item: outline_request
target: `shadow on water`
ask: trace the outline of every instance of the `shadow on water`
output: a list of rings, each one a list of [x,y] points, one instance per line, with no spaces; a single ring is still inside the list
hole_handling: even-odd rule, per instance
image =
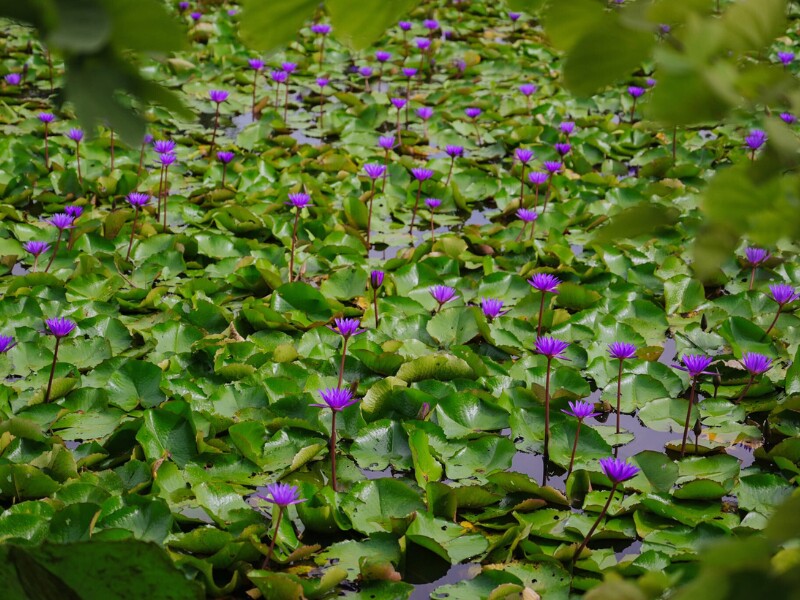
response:
[[[439,557],[425,550],[420,552],[413,552],[409,554],[407,581],[413,585],[415,576],[420,575],[430,577],[438,571],[429,567],[434,566],[440,570],[442,565],[449,568],[435,579],[431,579],[415,584],[415,588],[411,595],[409,600],[429,600],[434,590],[443,585],[453,584],[472,579],[479,575],[482,569],[481,565],[477,563],[471,563],[459,564],[450,566]],[[412,573],[411,568],[423,569]]]

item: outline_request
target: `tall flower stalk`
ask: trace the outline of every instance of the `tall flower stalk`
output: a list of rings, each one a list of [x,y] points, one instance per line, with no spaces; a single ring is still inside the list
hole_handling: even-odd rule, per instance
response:
[[[337,387],[341,388],[343,383],[345,368],[346,355],[348,342],[350,338],[362,333],[367,330],[360,328],[360,320],[355,318],[334,318],[335,327],[328,327],[333,331],[340,334],[343,341]]]
[[[295,207],[295,215],[292,234],[291,247],[289,270],[289,282],[291,283],[294,279],[294,269],[295,253],[297,238],[297,233],[300,214],[303,208],[310,206],[310,195],[303,193],[290,193],[288,196],[289,200],[286,204]]]
[[[637,86],[628,86],[628,93],[632,98],[633,102],[632,103],[630,114],[630,123],[633,124],[634,122],[636,104],[638,99],[645,94],[645,89],[641,87]]]
[[[528,282],[533,288],[541,292],[541,298],[537,326],[537,337],[541,336],[544,312],[545,298],[546,293],[558,294],[558,287],[562,281],[550,274],[542,273],[536,273]]]
[[[437,285],[429,287],[429,292],[433,298],[437,303],[437,308],[435,309],[435,313],[439,313],[444,305],[445,304],[457,298],[456,291],[454,288],[444,285]]]
[[[159,189],[159,208],[161,208],[161,199],[163,195],[163,230],[167,231],[167,204],[169,193],[169,187],[168,172],[169,166],[177,160],[176,155],[171,153],[164,153],[159,156],[162,167],[162,182]]]
[[[465,110],[466,115],[472,122],[476,133],[477,141],[477,145],[480,146],[482,145],[482,139],[479,127],[477,121],[482,112],[481,108],[474,107],[470,107]]]
[[[604,474],[610,479],[612,485],[609,496],[598,517],[573,555],[572,562],[573,566],[580,557],[581,554],[588,544],[595,531],[606,515],[611,502],[619,485],[632,478],[639,472],[639,468],[623,460],[615,458],[604,458],[599,461]]]
[[[48,112],[42,112],[37,116],[44,127],[44,149],[45,167],[48,171],[50,170],[49,153],[49,143],[48,139],[49,135],[49,124],[53,122],[55,118],[53,114]]]
[[[445,148],[445,152],[451,159],[447,177],[445,184],[445,188],[449,186],[452,176],[454,167],[455,159],[458,157],[464,157],[464,149],[462,146],[454,145],[447,145]]]
[[[771,299],[778,304],[778,309],[773,320],[766,331],[763,337],[766,337],[776,325],[784,307],[799,298],[800,294],[796,293],[793,287],[787,284],[779,284],[769,286],[771,294]]]
[[[337,387],[319,390],[319,393],[322,398],[324,403],[315,403],[310,406],[322,408],[330,408],[332,413],[331,433],[330,440],[331,474],[331,484],[334,492],[338,491],[336,465],[336,418],[338,413],[358,401],[353,395],[350,389]]]
[[[623,370],[624,361],[635,356],[636,349],[633,344],[622,342],[614,342],[608,345],[608,352],[611,358],[618,360],[618,377],[617,386],[616,409],[616,433],[620,434],[620,420],[621,390]]]
[[[745,352],[742,359],[741,363],[748,372],[749,378],[747,383],[738,397],[735,401],[737,403],[742,400],[750,389],[754,382],[756,377],[765,373],[772,367],[772,360],[767,356],[757,353]]]
[[[218,90],[209,90],[209,98],[215,103],[214,127],[212,135],[211,147],[209,153],[210,157],[213,153],[215,148],[216,136],[219,125],[220,109],[221,103],[227,99],[229,95],[228,91]]]
[[[384,193],[388,174],[389,153],[393,148],[395,144],[395,139],[393,135],[388,136],[381,136],[379,139],[378,144],[384,151],[384,161],[383,166],[385,167],[383,172],[381,193]]]
[[[752,290],[754,284],[757,268],[768,260],[771,255],[767,250],[754,247],[749,247],[745,249],[746,258],[751,267],[751,274],[749,280],[748,290]]]
[[[682,356],[683,365],[675,365],[675,368],[685,371],[689,374],[691,380],[688,406],[680,452],[680,458],[684,457],[693,406],[695,402],[697,380],[702,374],[710,375],[714,374],[705,370],[712,362],[714,358],[703,355],[693,355],[690,354]]]
[[[569,464],[566,477],[570,476],[573,469],[579,438],[581,427],[585,419],[595,417],[601,414],[594,411],[594,406],[588,402],[578,401],[568,403],[570,408],[566,410],[562,410],[562,412],[577,419],[577,426],[573,445]]]
[[[545,464],[549,458],[550,420],[550,392],[551,368],[553,359],[558,358],[563,359],[563,353],[569,345],[569,343],[558,339],[546,336],[537,337],[535,348],[536,353],[545,356],[547,361],[546,370],[545,403],[545,421],[544,444],[544,452]]]
[[[414,179],[418,182],[418,186],[415,203],[413,209],[411,222],[409,228],[409,234],[413,236],[413,231],[415,222],[420,199],[422,184],[425,181],[433,177],[434,173],[432,170],[425,168],[412,168],[411,173]]]
[[[311,31],[320,36],[320,50],[318,66],[321,71],[322,65],[324,61],[325,47],[326,39],[331,30],[331,26],[324,23],[318,23],[311,26]]]
[[[256,119],[256,97],[258,76],[266,64],[260,59],[249,59],[248,63],[253,72],[252,94],[251,103],[251,117],[254,122]]]
[[[539,194],[540,186],[548,182],[550,178],[548,174],[544,172],[538,171],[533,171],[528,174],[528,179],[531,184],[534,188],[535,192],[534,199],[534,209],[538,208]]]
[[[32,272],[36,272],[39,258],[41,255],[49,250],[50,246],[46,242],[36,241],[30,241],[23,244],[23,248],[33,256],[34,260],[32,268]]]
[[[562,169],[562,163],[558,161],[544,161],[544,167],[548,174],[547,183],[547,187],[545,194],[542,211],[543,214],[546,211],[547,205],[552,191],[553,179]]]
[[[324,77],[320,77],[315,80],[320,89],[319,116],[319,123],[320,129],[324,129],[324,104],[325,100],[324,89],[330,82],[329,78]]]
[[[533,157],[533,153],[530,149],[518,148],[515,151],[515,158],[521,163],[520,189],[519,207],[524,207],[525,171],[528,164]]]
[[[50,374],[43,402],[47,403],[50,397],[58,355],[59,346],[62,338],[66,337],[75,329],[76,325],[73,321],[65,318],[54,318],[45,320],[45,324],[47,329],[46,333],[55,337],[55,344]]]
[[[441,200],[434,198],[428,198],[424,201],[429,210],[430,214],[430,222],[431,238],[431,242],[435,242],[435,228],[434,217],[435,209],[441,205]]]
[[[371,182],[368,204],[368,216],[367,235],[366,240],[368,249],[370,248],[371,222],[373,211],[373,205],[377,180],[384,176],[386,169],[385,165],[377,164],[365,164],[364,170]]]
[[[274,550],[281,522],[285,511],[289,506],[301,503],[307,500],[300,498],[300,491],[296,486],[282,483],[273,483],[266,486],[267,495],[258,492],[255,496],[265,501],[272,503],[278,510],[276,517],[273,512],[274,531],[267,554],[262,564],[262,569],[268,569]]]
[[[384,281],[385,273],[380,270],[372,270],[370,276],[370,286],[373,292],[373,303],[375,323],[375,327],[377,330],[379,323],[378,300],[378,293]]]
[[[517,216],[523,221],[523,225],[515,241],[520,241],[529,222],[531,226],[530,233],[530,241],[534,241],[535,223],[538,217],[538,214],[535,210],[523,208],[519,208],[516,212]]]
[[[48,222],[57,228],[58,232],[57,239],[55,243],[52,255],[44,271],[48,272],[54,261],[58,252],[63,234],[67,230],[73,228],[73,218],[65,213],[55,213]]]
[[[139,213],[142,208],[149,202],[150,198],[148,194],[136,192],[132,192],[128,194],[127,199],[130,204],[134,209],[134,216],[129,243],[126,255],[126,261],[130,260],[130,256]]]
[[[757,129],[753,129],[745,138],[745,146],[749,149],[751,162],[755,161],[755,155],[758,149],[759,149],[767,142],[767,135],[763,130]]]
[[[235,156],[234,152],[226,151],[221,151],[216,154],[218,159],[222,165],[222,170],[221,187],[224,188],[225,186],[226,173],[228,165],[232,161]]]

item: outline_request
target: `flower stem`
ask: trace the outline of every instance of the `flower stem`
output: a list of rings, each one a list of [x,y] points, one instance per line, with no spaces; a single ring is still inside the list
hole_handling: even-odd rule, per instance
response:
[[[132,227],[128,250],[127,249],[126,260],[127,262],[130,258],[130,255],[137,221],[139,210],[137,206],[135,209],[134,219]]]
[[[76,140],[76,152],[77,172],[79,182],[82,186],[83,182],[81,171],[80,154],[80,142]]]
[[[552,357],[548,357],[547,360],[546,385],[545,390],[545,421],[544,444],[544,449],[545,463],[549,455],[550,420],[550,381]]]
[[[289,91],[288,78],[285,84],[284,109],[283,119],[284,123],[287,123],[288,117],[288,103]]]
[[[342,387],[345,365],[345,361],[347,348],[348,338],[344,337],[343,340],[342,353],[341,357],[339,374],[338,379],[338,383],[337,387],[340,388]]]
[[[369,200],[368,219],[367,236],[367,248],[369,251],[370,245],[371,223],[373,208],[373,202],[375,194],[375,190],[376,180],[372,179],[370,195]]]
[[[386,149],[384,159],[384,170],[382,182],[382,186],[381,193],[385,193],[385,189],[388,173],[388,167],[389,149]]]
[[[689,401],[681,446],[680,457],[683,458],[685,453],[685,448],[689,429],[689,425],[691,417],[692,409],[694,402],[695,395],[696,377],[692,377]]]
[[[453,156],[452,158],[451,156],[451,161],[445,186],[446,187],[448,187],[451,180],[451,178],[454,166],[455,156]]]
[[[63,231],[59,229],[58,236],[50,259],[46,267],[44,272],[47,273],[53,262],[55,258],[58,251]]]
[[[215,147],[215,142],[217,130],[219,122],[220,103],[217,103],[216,106],[214,126],[212,137],[211,147],[209,153],[209,157],[213,156],[213,151]]]
[[[523,226],[520,230],[516,238],[515,237],[515,242],[519,242],[526,228],[527,224],[527,222],[523,221]]]
[[[293,280],[294,274],[294,259],[296,244],[297,235],[297,231],[299,219],[300,209],[296,208],[294,224],[293,228],[291,249],[289,271],[289,280],[290,284]]]
[[[373,290],[373,304],[375,316],[375,328],[377,329],[379,324],[378,303],[377,301],[378,297],[378,292],[377,290]]]
[[[275,528],[274,532],[269,548],[268,553],[262,565],[262,569],[268,569],[270,561],[273,554],[274,548],[278,534],[280,524],[282,519],[284,508],[283,506],[278,506],[278,514],[275,520]]]
[[[252,87],[251,117],[254,122],[256,118],[256,100],[257,80],[259,72],[258,69],[254,69],[253,88]]]
[[[321,70],[324,59],[325,45],[326,37],[327,36],[323,35],[321,41],[320,47],[319,68],[321,72]]]
[[[144,153],[145,153],[146,144],[143,140],[140,151],[140,155],[137,173],[137,178],[141,177],[141,173],[143,168]]]
[[[756,273],[756,266],[754,265],[751,272],[751,276],[750,277],[748,290],[752,290],[753,289],[754,281]]]
[[[616,413],[616,433],[619,434],[620,432],[620,415],[621,393],[621,380],[623,372],[623,361],[621,358],[619,361],[618,381],[617,390]]]
[[[48,126],[45,122],[44,129],[44,144],[45,162],[45,166],[48,172],[50,168],[49,163],[49,154],[48,131]]]
[[[47,387],[43,402],[47,403],[49,400],[53,382],[55,369],[56,368],[58,351],[60,342],[60,338],[56,337],[53,359]]]
[[[630,122],[632,126],[634,122],[634,115],[636,104],[636,99],[634,96],[630,116]]]
[[[677,125],[673,127],[672,146],[672,162],[673,166],[676,162],[677,142]]]
[[[548,183],[545,194],[542,213],[543,215],[546,210],[549,199],[552,186],[553,173],[548,176]]]
[[[413,236],[413,231],[420,198],[422,184],[422,180],[420,180],[419,183],[415,204],[413,209],[412,218],[409,229],[409,234]]]
[[[764,336],[765,337],[769,334],[776,324],[779,317],[783,308],[782,305],[779,305],[778,310],[773,320],[768,328],[765,333]]]
[[[751,374],[748,382],[737,399],[736,398],[735,403],[739,403],[745,396],[753,384],[755,379],[755,375]]]
[[[435,242],[435,235],[434,216],[434,212],[432,209],[430,212],[431,238],[431,242]]]
[[[156,217],[156,221],[160,220],[161,210],[161,206],[163,193],[164,177],[165,166],[162,164],[160,172],[160,176],[158,193],[158,197]]]
[[[520,194],[519,207],[524,209],[524,185],[525,167],[525,163],[522,163],[522,170],[520,182],[521,182],[520,190]]]
[[[582,421],[578,419],[578,423],[574,440],[570,461],[567,473],[567,478],[570,476],[573,468],[576,451],[578,445],[580,429],[581,429]]]
[[[114,131],[112,128],[110,131],[110,170],[113,171],[115,164],[115,138]]]
[[[608,499],[602,509],[597,519],[578,548],[573,556],[572,561],[573,567],[580,555],[587,545],[596,529],[605,516],[618,486],[618,482],[614,482],[610,491]]]
[[[164,192],[163,215],[163,231],[166,232],[167,228],[167,205],[169,193],[168,170],[168,165],[166,165],[164,169],[164,187],[163,194]]]
[[[336,411],[332,409],[332,420],[330,444],[331,466],[331,478],[332,488],[334,492],[338,491],[336,472]]]
[[[473,123],[477,138],[477,142],[478,146],[482,146],[482,139],[479,128],[478,127],[477,120],[474,120]]]
[[[225,186],[226,172],[227,168],[227,164],[223,162],[222,169],[222,176],[221,187],[224,188]]]
[[[537,337],[541,337],[541,331],[542,327],[545,297],[546,292],[542,291],[539,314],[538,318],[537,327]]]

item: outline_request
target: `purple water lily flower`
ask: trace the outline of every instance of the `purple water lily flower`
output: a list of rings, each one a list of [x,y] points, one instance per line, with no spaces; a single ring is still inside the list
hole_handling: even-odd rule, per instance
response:
[[[371,67],[367,66],[363,66],[358,69],[359,74],[363,77],[367,78],[371,77],[373,73],[373,69]]]
[[[306,501],[306,499],[301,498],[299,488],[293,485],[282,483],[274,483],[266,485],[266,494],[256,492],[255,496],[263,500],[274,504],[280,507],[285,507],[301,503]]]
[[[297,63],[291,62],[284,62],[282,63],[281,64],[281,70],[289,74],[291,74],[296,70],[298,66]]]
[[[330,82],[329,78],[323,77],[318,77],[316,80],[317,85],[321,88],[325,88]]]
[[[798,120],[796,116],[791,113],[787,112],[782,112],[779,116],[781,120],[785,122],[788,125],[794,125]]]
[[[373,270],[370,274],[370,284],[374,291],[381,287],[384,281],[385,275],[384,271],[378,270]]]
[[[536,273],[528,282],[533,288],[542,292],[553,293],[557,293],[557,288],[562,282],[558,278],[551,274],[545,273]]]
[[[381,164],[366,164],[363,168],[367,175],[371,179],[376,180],[382,177],[386,170],[385,166]]]
[[[24,249],[35,257],[39,258],[38,257],[49,250],[50,246],[48,243],[40,241],[30,241],[23,244]]]
[[[544,172],[537,171],[533,171],[528,174],[528,178],[531,184],[536,185],[542,185],[546,183],[549,177],[548,173]]]
[[[529,161],[533,158],[534,154],[532,150],[521,148],[517,148],[515,151],[515,158],[523,164],[527,165]]]
[[[403,75],[408,78],[412,78],[417,74],[418,70],[417,68],[409,67],[405,67],[401,70],[403,74]]]
[[[178,2],[178,7],[180,11],[184,11],[188,9],[190,5],[191,4],[187,1],[180,1],[182,2]]]
[[[43,113],[39,113],[38,118],[41,122],[47,124],[51,123],[55,120],[55,116],[51,113],[47,112],[41,112]]]
[[[545,169],[550,175],[554,175],[561,171],[562,167],[562,163],[558,161],[544,161],[543,165]]]
[[[256,71],[260,71],[264,68],[265,64],[263,60],[257,59],[249,59],[248,62],[250,68]]]
[[[198,11],[194,11],[190,13],[190,18],[194,20],[195,22],[199,21],[202,17],[202,13]]]
[[[443,202],[439,199],[433,198],[426,198],[424,202],[425,202],[426,206],[432,211],[439,207],[442,203]]]
[[[424,106],[417,109],[416,113],[422,120],[426,121],[431,118],[434,112],[432,108]]]
[[[310,206],[310,195],[303,193],[288,193],[289,202],[285,203],[300,209],[305,207]]]
[[[516,211],[516,214],[523,222],[527,223],[535,221],[538,217],[538,214],[535,210],[523,208],[521,208]]]
[[[313,403],[309,405],[321,408],[329,408],[335,412],[339,412],[356,403],[358,399],[353,397],[353,392],[347,388],[326,388],[318,391],[322,398],[324,403]]]
[[[211,100],[216,103],[219,104],[225,101],[229,96],[229,92],[222,90],[210,90],[208,93]]]
[[[796,55],[792,52],[785,51],[781,51],[777,53],[778,60],[785,66],[788,66],[794,59]]]
[[[651,77],[646,79],[646,84],[647,86],[652,88],[653,87],[657,84],[657,80],[654,78]]]
[[[767,134],[763,130],[757,129],[753,129],[745,138],[745,144],[750,150],[754,152],[760,148],[766,143],[767,139]]]
[[[437,20],[431,19],[425,19],[423,22],[423,27],[424,27],[430,31],[434,31],[439,28],[439,23]]]
[[[447,145],[445,148],[445,153],[452,158],[463,157],[465,152],[464,147],[457,145]]]
[[[367,331],[360,328],[360,320],[356,318],[334,318],[335,327],[327,326],[330,330],[340,334],[343,338],[347,339]]]
[[[127,195],[127,200],[133,207],[137,208],[141,208],[145,206],[149,201],[151,197],[148,194],[139,192],[132,192]]]
[[[521,13],[515,12],[509,12],[508,15],[509,19],[513,22],[515,22],[521,17]]]
[[[433,177],[434,171],[426,168],[416,167],[411,169],[411,173],[415,180],[420,181],[424,181],[429,179]]]
[[[599,416],[601,413],[594,411],[594,405],[590,403],[578,400],[580,401],[568,402],[570,409],[562,409],[562,412],[568,415],[573,416],[580,421],[589,418]]]
[[[84,134],[80,128],[71,128],[67,134],[68,138],[76,142],[80,142],[83,138]]]
[[[628,86],[628,94],[635,99],[639,98],[644,95],[645,89],[641,87],[637,86]]]
[[[562,354],[570,344],[568,342],[548,336],[541,336],[537,338],[534,351],[539,354],[546,356],[550,361],[554,358],[563,358]]]
[[[156,140],[153,145],[155,151],[160,154],[170,154],[174,152],[176,144],[173,140]]]
[[[66,213],[56,213],[49,218],[49,223],[56,227],[58,229],[62,231],[73,227],[74,218]]]
[[[480,108],[474,107],[470,107],[466,109],[465,108],[465,113],[469,118],[474,119],[475,119],[482,114],[482,110]]]
[[[390,99],[391,104],[399,111],[406,105],[406,100],[403,98],[398,98],[394,97]]]
[[[275,82],[280,84],[285,83],[288,79],[289,75],[287,72],[280,70],[275,70],[270,72],[270,78]]]
[[[50,334],[58,338],[63,338],[69,335],[76,327],[76,323],[69,319],[65,318],[51,318],[45,320],[45,324]]]
[[[793,287],[787,284],[777,284],[769,286],[772,298],[781,307],[794,301],[800,297],[800,295],[796,293]]]
[[[159,155],[159,161],[163,167],[168,167],[176,162],[177,158],[175,154],[171,153],[163,153]]]
[[[76,205],[69,205],[64,208],[64,213],[71,217],[75,220],[81,216],[83,212],[83,207]]]
[[[316,23],[311,26],[311,31],[316,34],[321,35],[327,35],[332,29],[330,25],[325,23]]]
[[[379,62],[384,63],[388,61],[392,58],[392,54],[389,52],[381,50],[375,51],[375,59]]]
[[[446,303],[457,298],[456,291],[454,288],[444,285],[437,285],[429,287],[429,292],[434,299],[439,305],[439,309]]]
[[[563,157],[571,151],[571,145],[568,143],[557,143],[553,146],[557,153]]]
[[[759,353],[745,352],[741,361],[743,366],[751,375],[756,376],[766,372],[771,368],[773,360],[768,357]]]
[[[407,21],[399,21],[398,26],[401,30],[405,32],[409,31],[412,27],[412,23]]]
[[[636,355],[636,345],[624,342],[614,342],[608,345],[608,352],[610,357],[621,361],[632,358]]]
[[[235,156],[234,152],[226,151],[217,152],[217,156],[218,160],[224,164],[228,164],[233,160]]]
[[[575,123],[570,121],[567,121],[560,123],[559,128],[561,132],[568,136],[570,136],[574,131],[575,127]]]
[[[426,38],[415,38],[415,43],[416,47],[424,52],[430,48],[431,43],[430,39]]]
[[[714,373],[705,370],[713,361],[713,357],[702,355],[684,354],[681,358],[683,365],[672,365],[677,369],[685,371],[693,378],[696,378],[703,374],[710,375],[714,375]]]
[[[504,303],[501,299],[489,298],[483,297],[481,300],[481,309],[486,318],[490,320],[490,321],[508,312],[509,311],[502,311]]]
[[[519,90],[525,97],[529,97],[535,93],[539,89],[536,85],[528,83],[519,85]]]
[[[753,266],[757,266],[765,262],[770,258],[771,254],[767,250],[755,247],[749,247],[745,249],[745,254],[749,263]]]
[[[615,485],[626,481],[632,478],[641,470],[636,466],[627,462],[626,460],[609,457],[599,460],[602,469],[605,474],[611,481]]]
[[[378,141],[378,145],[385,150],[390,150],[394,147],[395,143],[395,136],[381,136]]]
[[[6,353],[9,350],[15,346],[13,337],[8,336],[0,335],[0,354]]]
[[[21,75],[18,73],[10,73],[6,75],[5,74],[4,79],[7,84],[15,86],[19,85],[21,81]]]

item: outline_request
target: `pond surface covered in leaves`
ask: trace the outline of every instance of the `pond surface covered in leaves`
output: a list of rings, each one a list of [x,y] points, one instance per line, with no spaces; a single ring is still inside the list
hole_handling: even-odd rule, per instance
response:
[[[429,2],[410,15],[411,32],[392,28],[375,48],[353,53],[331,38],[320,57],[320,38],[304,25],[296,42],[257,71],[236,34],[239,14],[210,3],[197,23],[184,12],[190,49],[145,69],[149,76],[180,93],[193,117],[147,108],[149,135],[176,143],[166,175],[152,142],[130,145],[101,127],[77,143],[66,135],[78,122],[50,102],[47,61],[20,26],[6,28],[3,72],[27,72],[21,83],[0,89],[0,332],[15,341],[0,357],[0,504],[1,578],[12,581],[32,563],[51,567],[53,579],[78,591],[93,561],[135,564],[175,593],[169,597],[438,599],[513,598],[533,590],[546,600],[578,597],[610,576],[641,582],[653,597],[692,578],[705,543],[760,532],[778,505],[795,491],[800,459],[800,324],[793,300],[778,307],[768,285],[800,283],[796,244],[780,243],[753,271],[741,246],[705,284],[692,276],[692,241],[703,232],[697,192],[719,166],[751,160],[743,142],[754,122],[679,130],[673,162],[672,135],[640,119],[653,74],[640,70],[623,86],[584,100],[563,90],[559,56],[544,43],[538,23],[525,15],[514,24],[500,5]],[[305,502],[288,507],[266,570],[275,509],[253,493],[278,480],[297,486]],[[331,482],[331,411],[319,409],[320,389],[350,389],[358,401],[336,414],[337,490]],[[614,491],[597,461],[612,455],[640,469]],[[684,355],[707,355],[713,362],[697,378],[676,367]],[[751,378],[741,361],[748,351],[772,359],[768,371]],[[534,349],[543,335],[570,343],[552,361]],[[74,320],[77,328],[62,338],[44,334],[46,318]],[[62,235],[51,219],[69,204],[83,210]],[[592,403],[595,415],[579,424],[566,410],[576,399]],[[364,330],[343,342],[334,318],[356,318]],[[528,282],[537,273],[559,279],[555,293],[538,291]],[[607,353],[613,342],[634,344],[635,356],[620,362]],[[606,504],[608,511],[573,567],[571,558]],[[51,244],[37,261],[22,246],[33,240]],[[48,129],[48,170],[40,112],[56,113]],[[451,286],[456,297],[440,303],[431,287]],[[127,200],[133,191],[150,197],[141,211]],[[369,178],[366,165],[386,165],[386,177]],[[535,228],[520,219],[519,208],[536,210]],[[308,194],[308,206],[292,207],[289,194]],[[500,315],[484,310],[485,299],[502,300]],[[635,108],[628,84],[646,90]],[[392,54],[382,67],[373,56],[376,48]],[[369,283],[375,269],[386,274],[378,289]],[[210,89],[229,92],[220,103],[209,99]],[[651,206],[652,223],[642,223],[641,206]],[[139,586],[123,571],[116,585]],[[530,184],[530,172],[545,173],[541,185]],[[412,169],[433,171],[420,182]],[[551,430],[545,459],[545,417]]]

